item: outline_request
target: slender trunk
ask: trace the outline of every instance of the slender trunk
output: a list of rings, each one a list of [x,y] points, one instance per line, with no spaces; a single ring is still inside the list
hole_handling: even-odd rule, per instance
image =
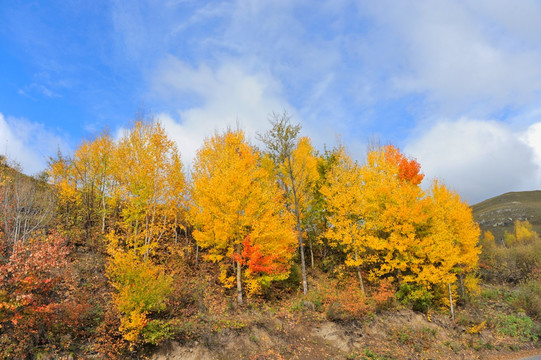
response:
[[[237,272],[237,301],[238,305],[242,305],[243,299],[242,292],[241,273],[241,266],[239,261],[236,262]]]
[[[102,220],[101,233],[103,234],[105,230],[105,225],[106,209],[105,194],[103,191],[102,198],[102,212],[103,210],[102,216]]]
[[[463,275],[461,274],[459,274],[459,280],[461,289],[461,293],[462,299],[465,299],[465,288],[463,279]]]
[[[449,292],[450,305],[451,315],[453,321],[455,320],[454,311],[453,301],[452,296],[451,285],[449,282],[448,286]]]
[[[186,223],[185,228],[184,234],[185,236],[185,246],[186,258],[187,260],[190,254],[189,240],[188,231],[188,226]]]
[[[197,268],[198,264],[199,252],[199,247],[197,243],[196,245],[196,252],[195,265]]]
[[[295,183],[291,161],[291,157],[288,157],[289,176],[290,176],[292,190],[294,202],[294,208],[296,219],[297,224],[296,225],[298,235],[299,249],[301,261],[301,267],[303,287],[303,292],[305,296],[308,291],[305,260],[304,249],[300,221],[300,216],[298,203],[298,199],[296,191]]]
[[[360,266],[357,266],[357,273],[359,278],[361,290],[364,298],[365,295],[364,284],[362,276],[360,269]],[[354,251],[354,253],[356,262],[358,262],[358,253],[356,248]]]
[[[309,238],[309,245],[311,260],[311,268],[314,269],[314,256],[312,244],[312,240],[313,239]]]
[[[175,228],[174,237],[174,241],[175,247],[178,243],[178,216],[179,215],[175,214],[175,219],[174,230]]]

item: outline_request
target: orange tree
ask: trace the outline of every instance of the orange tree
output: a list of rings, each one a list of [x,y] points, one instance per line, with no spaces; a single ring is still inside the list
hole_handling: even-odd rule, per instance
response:
[[[227,130],[222,136],[217,134],[207,140],[197,154],[192,175],[192,200],[191,217],[195,227],[193,235],[199,245],[208,250],[205,256],[208,260],[221,263],[220,279],[225,286],[231,288],[236,283],[238,304],[243,302],[242,277],[247,285],[249,294],[255,293],[275,280],[288,278],[290,262],[294,252],[295,236],[293,230],[294,225],[292,217],[283,207],[283,195],[275,182],[271,173],[260,166],[260,155],[247,142],[242,131]]]

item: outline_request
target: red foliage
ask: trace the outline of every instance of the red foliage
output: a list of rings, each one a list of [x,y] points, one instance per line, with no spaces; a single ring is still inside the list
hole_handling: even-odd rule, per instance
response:
[[[421,183],[424,177],[424,174],[420,173],[420,164],[414,159],[410,160],[403,155],[398,148],[392,145],[388,145],[384,147],[386,161],[393,164],[397,165],[399,170],[398,175],[401,181],[407,181],[413,184],[413,185],[417,185]]]
[[[14,356],[31,353],[34,346],[48,347],[53,339],[69,329],[76,329],[83,324],[78,323],[84,302],[77,303],[72,295],[75,286],[70,283],[68,255],[69,251],[63,238],[57,234],[53,234],[46,237],[30,240],[24,245],[14,249],[10,256],[5,253],[1,254],[5,261],[0,264],[0,357],[9,355]],[[80,312],[73,313],[74,309]]]
[[[249,269],[252,273],[275,274],[280,274],[287,270],[283,263],[278,262],[279,258],[277,255],[270,255],[264,256],[261,252],[260,247],[256,244],[252,245],[250,242],[250,235],[247,235],[243,243],[243,250],[241,254],[237,253],[233,254],[233,261],[239,261],[241,265],[247,265]]]

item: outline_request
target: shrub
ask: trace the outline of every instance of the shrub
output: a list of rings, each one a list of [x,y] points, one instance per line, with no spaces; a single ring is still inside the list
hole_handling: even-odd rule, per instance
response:
[[[530,316],[538,320],[541,320],[541,281],[538,279],[530,279],[521,283],[519,287],[516,296],[516,305],[527,312]]]
[[[537,334],[536,328],[534,322],[527,316],[505,315],[499,314],[495,320],[495,324],[497,332],[503,335],[506,335],[518,338],[522,341],[537,341],[539,334]]]
[[[426,312],[432,304],[433,298],[433,294],[424,287],[416,284],[402,283],[399,290],[396,294],[397,299],[403,303],[411,306],[414,311]]]
[[[505,233],[505,247],[496,244],[493,237],[489,234],[485,234],[481,239],[482,251],[480,258],[480,274],[484,279],[495,282],[503,282],[516,284],[538,274],[541,270],[541,240],[537,234],[531,229],[531,225],[527,222],[516,221],[515,226],[515,230],[513,234]]]
[[[392,283],[387,279],[385,279],[380,282],[377,291],[372,295],[373,301],[374,299],[376,305],[376,309],[380,310],[385,309],[391,306],[395,298],[395,294]]]
[[[354,279],[345,279],[344,283],[331,283],[329,287],[321,290],[323,299],[323,303],[325,307],[327,318],[334,321],[347,321],[361,318],[374,310],[365,302],[365,297],[361,290],[358,282]]]
[[[2,253],[5,262],[0,263],[0,358],[21,358],[29,354],[33,354],[38,346],[46,352],[71,346],[70,337],[82,328],[83,324],[82,318],[87,314],[87,304],[81,299],[76,299],[74,293],[75,285],[70,277],[68,256],[69,250],[63,238],[54,232],[47,236],[41,236],[28,240],[25,245],[14,248],[12,254]]]
[[[150,260],[143,260],[133,251],[118,251],[114,252],[107,270],[108,275],[116,292],[113,298],[114,303],[121,315],[120,330],[126,340],[133,344],[142,341],[140,335],[149,322],[148,315],[152,312],[159,312],[165,310],[167,298],[172,291],[172,277],[165,275],[160,266],[152,264]]]

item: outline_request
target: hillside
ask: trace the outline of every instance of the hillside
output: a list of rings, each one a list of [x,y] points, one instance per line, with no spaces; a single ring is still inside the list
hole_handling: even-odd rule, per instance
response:
[[[510,192],[486,200],[472,206],[474,219],[478,222],[483,231],[489,230],[494,234],[496,241],[502,240],[505,231],[512,232],[513,228],[513,223],[517,220],[528,221],[533,225],[533,229],[538,233],[541,233],[541,191]]]

